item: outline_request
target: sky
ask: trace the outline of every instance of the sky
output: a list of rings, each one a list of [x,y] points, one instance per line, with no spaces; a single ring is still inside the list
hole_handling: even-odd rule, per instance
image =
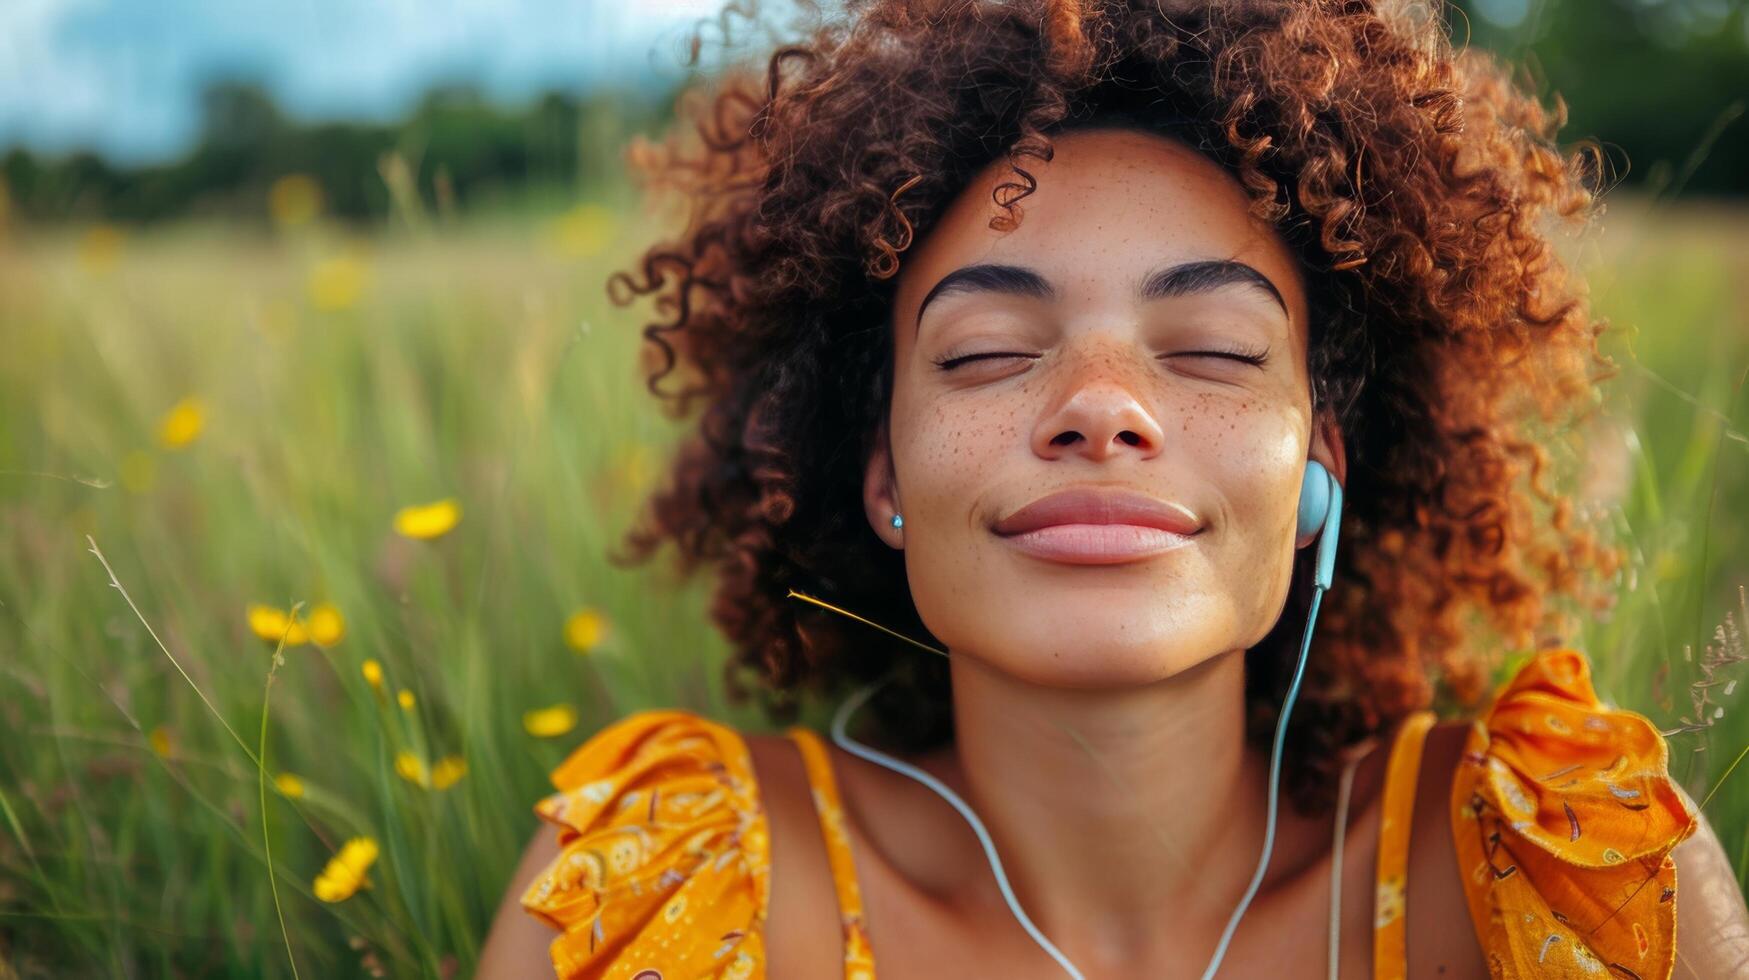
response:
[[[391,119],[410,108],[430,86],[447,82],[473,83],[495,98],[514,102],[553,87],[576,91],[603,82],[624,84],[680,75],[686,33],[698,19],[715,15],[721,0],[0,0],[0,152],[19,145],[51,154],[89,147],[122,164],[156,163],[182,155],[198,136],[200,88],[212,77],[255,79],[265,85],[288,114],[306,118]]]

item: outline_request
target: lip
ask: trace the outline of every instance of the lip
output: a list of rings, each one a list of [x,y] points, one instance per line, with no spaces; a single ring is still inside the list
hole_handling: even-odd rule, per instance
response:
[[[1136,491],[1105,487],[1076,487],[1047,495],[1002,518],[992,526],[994,532],[1020,549],[1040,558],[1075,564],[1115,564],[1152,556],[1186,545],[1201,529],[1201,523],[1190,509]]]

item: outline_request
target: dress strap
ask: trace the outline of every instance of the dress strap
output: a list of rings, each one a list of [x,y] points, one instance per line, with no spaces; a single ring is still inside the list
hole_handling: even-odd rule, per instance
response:
[[[817,734],[804,726],[792,726],[785,733],[797,746],[801,754],[825,841],[844,934],[845,980],[874,980],[874,969],[863,917],[863,905],[835,778],[828,750]]]
[[[1418,787],[1420,764],[1426,735],[1438,718],[1435,712],[1423,708],[1404,718],[1393,741],[1387,767],[1377,859],[1377,880],[1375,896],[1374,980],[1403,980],[1407,974],[1406,931],[1406,875],[1414,805]]]

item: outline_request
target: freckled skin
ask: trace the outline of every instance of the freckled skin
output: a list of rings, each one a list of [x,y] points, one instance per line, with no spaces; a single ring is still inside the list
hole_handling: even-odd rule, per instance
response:
[[[955,746],[915,760],[971,801],[997,839],[1021,905],[1089,976],[1180,976],[1201,967],[1251,873],[1263,835],[1265,753],[1241,744],[1242,678],[1231,654],[1255,644],[1279,617],[1289,579],[1298,488],[1307,457],[1346,480],[1340,432],[1309,413],[1305,294],[1291,255],[1270,228],[1249,218],[1242,189],[1215,165],[1170,140],[1107,130],[1060,137],[1054,162],[1028,165],[1040,181],[1015,232],[990,231],[990,188],[1007,175],[999,164],[981,173],[904,259],[893,310],[894,400],[863,486],[866,515],[876,535],[904,552],[908,585],[926,624],[953,651]],[[882,976],[1060,976],[1010,915],[967,823],[931,790],[835,748],[860,880]],[[1345,865],[1323,866],[1331,825],[1284,809],[1259,900],[1242,921],[1221,976],[1295,976],[1314,967],[1284,950],[1321,950],[1331,875],[1346,881],[1343,975],[1365,971],[1371,955],[1373,867],[1386,754],[1374,750],[1356,774]],[[990,522],[1043,495],[1079,483],[1135,488],[1190,508],[1204,527],[1191,545],[1145,561],[1107,567],[1052,565],[1020,553],[989,531]],[[772,802],[773,840],[800,842],[773,863],[772,939],[774,976],[824,976],[843,967],[830,875],[801,761],[778,736],[752,736],[761,790]],[[1451,861],[1441,802],[1469,726],[1431,734],[1413,835],[1443,862],[1412,873],[1436,887],[1414,902],[1429,929],[1410,936],[1417,972],[1476,977],[1486,972],[1470,939],[1460,871]],[[1288,313],[1244,287],[1142,303],[1132,286],[1145,272],[1177,261],[1240,259],[1259,269],[1285,296]],[[922,296],[949,271],[983,260],[1028,266],[1058,286],[1056,300],[982,294],[941,296],[918,323]],[[508,891],[479,975],[526,975],[545,968],[550,929],[515,909],[518,886]],[[1190,355],[1229,340],[1269,348],[1264,367]],[[524,883],[559,856],[553,836],[540,833],[513,877]],[[938,359],[1002,350],[1026,354],[940,370]],[[1707,936],[1684,919],[1680,935]]]
[[[950,650],[1034,684],[1100,690],[1154,682],[1262,640],[1283,610],[1296,546],[1295,520],[1304,465],[1312,457],[1345,480],[1340,434],[1323,419],[1314,425],[1307,368],[1306,298],[1297,261],[1268,224],[1248,216],[1242,187],[1214,163],[1170,139],[1122,130],[1084,130],[1059,137],[1054,161],[1031,168],[1039,181],[1017,230],[991,231],[991,188],[1006,176],[1000,162],[979,173],[914,250],[899,273],[894,307],[895,381],[888,426],[866,472],[865,502],[871,527],[893,547],[903,549],[911,592],[925,624]],[[1203,527],[1190,545],[1141,561],[1101,566],[1060,565],[1024,554],[990,530],[994,521],[1051,492],[1082,483],[1135,489],[1191,509]],[[1235,284],[1199,294],[1142,300],[1136,287],[1150,272],[1175,263],[1210,259],[1240,260],[1259,270],[1282,293],[1287,312],[1259,288]],[[976,262],[1025,266],[1055,285],[1056,298],[946,291],[917,314],[930,287],[954,270]],[[1268,348],[1263,365],[1194,353],[1236,345]],[[969,361],[945,371],[936,362],[955,356],[1004,352],[1026,355]],[[904,529],[890,527],[893,512],[904,514]]]

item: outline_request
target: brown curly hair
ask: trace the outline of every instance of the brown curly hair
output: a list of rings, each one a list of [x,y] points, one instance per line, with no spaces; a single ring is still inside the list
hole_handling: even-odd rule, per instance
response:
[[[854,684],[897,673],[868,707],[876,739],[917,752],[953,737],[946,662],[861,624],[788,597],[793,587],[935,646],[910,599],[903,559],[868,527],[861,496],[864,465],[892,393],[890,306],[901,257],[983,165],[1006,158],[1008,177],[994,190],[997,229],[1017,223],[1035,183],[1028,161],[1051,159],[1053,133],[1113,122],[1182,139],[1230,171],[1302,263],[1309,286],[1314,409],[1332,414],[1345,436],[1349,465],[1337,582],[1326,599],[1286,746],[1287,794],[1305,814],[1329,807],[1336,751],[1433,702],[1439,684],[1465,706],[1485,695],[1501,649],[1573,627],[1574,614],[1604,606],[1620,555],[1556,487],[1556,454],[1598,402],[1598,381],[1613,373],[1578,283],[1554,250],[1554,234],[1597,215],[1601,158],[1594,143],[1563,151],[1553,140],[1563,120],[1486,52],[1451,49],[1444,7],[1337,0],[1170,3],[1159,0],[868,0],[832,17],[810,11],[801,38],[682,97],[684,126],[658,144],[634,144],[631,162],[687,201],[686,228],[610,279],[609,294],[619,305],[654,294],[658,320],[646,326],[649,387],[678,419],[704,410],[616,563],[644,562],[667,540],[677,544],[681,573],[715,565],[712,618],[733,645],[727,684],[737,702],[755,690],[770,719],[794,720],[803,694],[835,696]],[[1311,592],[1305,548],[1282,620],[1247,657],[1248,733],[1268,745],[1290,680]]]

